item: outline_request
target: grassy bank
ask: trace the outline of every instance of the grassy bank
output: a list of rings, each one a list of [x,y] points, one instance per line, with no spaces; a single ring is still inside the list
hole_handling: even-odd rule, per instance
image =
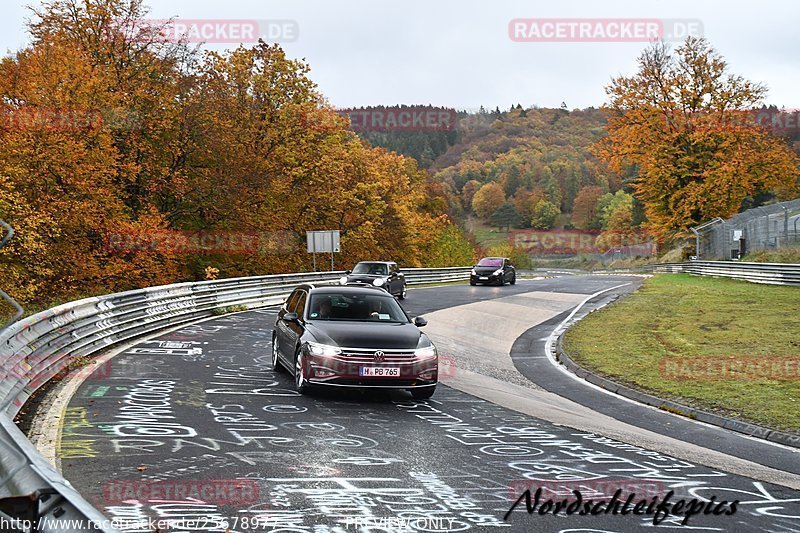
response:
[[[735,280],[668,274],[649,278],[636,293],[612,306],[590,315],[568,331],[564,344],[567,353],[583,366],[616,381],[653,394],[695,407],[792,432],[800,432],[800,370],[797,365],[800,354],[800,330],[798,315],[800,307],[800,288],[761,285]],[[770,366],[755,370],[754,363],[768,361]]]
[[[800,245],[796,245],[791,247],[775,250],[766,250],[754,252],[748,254],[742,258],[742,261],[755,262],[784,263],[800,263]]]

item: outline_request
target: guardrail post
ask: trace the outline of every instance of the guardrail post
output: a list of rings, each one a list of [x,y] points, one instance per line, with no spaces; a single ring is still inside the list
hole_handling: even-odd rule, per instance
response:
[[[11,320],[0,328],[1,331],[18,320],[24,313],[23,309],[14,299],[1,289],[0,290],[0,296],[15,308],[15,313]],[[6,230],[6,234],[0,241],[0,248],[6,245],[9,240],[14,236],[14,232],[13,228],[0,218],[0,225]]]

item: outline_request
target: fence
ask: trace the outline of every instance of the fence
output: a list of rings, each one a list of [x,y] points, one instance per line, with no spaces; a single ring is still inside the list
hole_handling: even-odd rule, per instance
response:
[[[709,260],[737,259],[748,252],[769,249],[777,249],[792,245],[800,245],[800,198],[744,211],[727,220],[716,219],[697,228],[698,252],[698,259]]]
[[[10,520],[10,516],[34,520],[45,517],[53,521],[82,520],[88,527],[69,531],[116,531],[104,525],[103,518],[36,450],[12,421],[33,392],[76,359],[100,352],[117,343],[171,327],[211,316],[216,309],[236,305],[257,308],[280,304],[298,283],[335,284],[344,272],[321,272],[240,278],[168,285],[79,300],[50,309],[17,322],[0,332],[0,414],[0,519]],[[470,266],[438,269],[404,269],[409,285],[468,279]],[[39,529],[54,532],[59,529]],[[90,527],[90,521],[99,527]]]

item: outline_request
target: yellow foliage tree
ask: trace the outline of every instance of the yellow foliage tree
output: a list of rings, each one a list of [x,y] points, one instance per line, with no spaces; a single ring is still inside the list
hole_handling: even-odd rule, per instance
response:
[[[763,100],[766,90],[763,86],[729,73],[726,63],[705,39],[689,37],[673,54],[664,43],[654,44],[639,57],[639,70],[633,76],[616,78],[606,89],[610,99],[605,108],[608,114],[607,136],[597,146],[597,153],[614,171],[623,172],[635,166],[639,176],[633,183],[636,196],[643,202],[649,229],[662,239],[685,235],[689,227],[714,217],[728,217],[736,213],[746,197],[768,190],[791,196],[797,189],[798,160],[784,140],[769,133],[748,118],[748,112]]]
[[[484,219],[488,219],[499,207],[505,203],[505,194],[501,185],[495,182],[491,182],[484,185],[479,189],[475,193],[472,200],[472,207],[477,216]]]

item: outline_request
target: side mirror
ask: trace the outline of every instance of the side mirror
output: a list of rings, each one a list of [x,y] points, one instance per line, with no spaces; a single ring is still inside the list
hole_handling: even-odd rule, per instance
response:
[[[351,274],[352,272],[352,270],[346,270],[345,273],[347,275]]]
[[[285,314],[282,319],[283,320],[287,322],[297,323],[299,320],[298,314],[294,312],[290,312]]]
[[[423,327],[427,325],[428,324],[427,320],[423,317],[419,316],[414,319],[414,325],[417,327]]]

